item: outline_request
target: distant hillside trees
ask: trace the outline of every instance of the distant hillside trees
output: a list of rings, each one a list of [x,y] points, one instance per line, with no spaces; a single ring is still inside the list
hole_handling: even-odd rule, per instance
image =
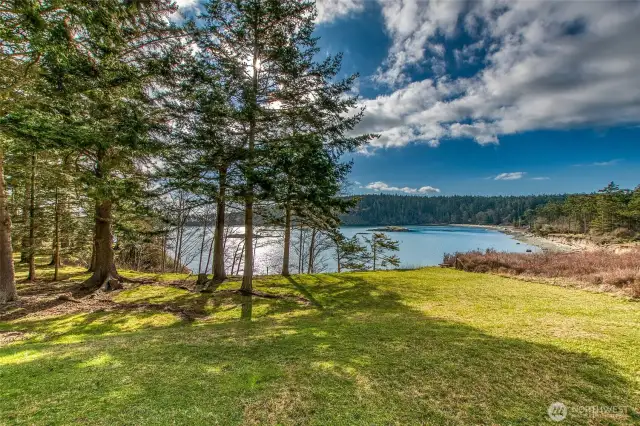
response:
[[[535,229],[541,232],[549,232],[605,234],[614,234],[619,237],[631,238],[640,231],[640,185],[633,190],[629,189],[622,189],[613,182],[604,188],[592,194],[584,194],[568,195],[565,200],[551,202],[536,209],[534,224]]]
[[[386,225],[419,225],[442,224],[517,225],[523,226],[529,224],[534,215],[536,209],[551,202],[560,203],[566,199],[565,195],[498,196],[443,196],[429,197],[402,195],[375,194],[360,196],[357,206],[349,214],[342,217],[344,225],[365,225],[369,226]]]

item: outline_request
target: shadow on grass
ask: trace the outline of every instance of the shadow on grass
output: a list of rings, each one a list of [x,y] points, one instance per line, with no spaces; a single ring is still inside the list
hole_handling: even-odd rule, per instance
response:
[[[613,363],[591,355],[570,352],[555,346],[493,336],[463,324],[431,317],[408,307],[397,293],[383,289],[361,275],[305,277],[305,296],[325,309],[302,307],[279,300],[233,297],[227,301],[235,320],[130,332],[73,344],[21,344],[0,348],[1,377],[13,385],[0,398],[0,422],[112,424],[125,421],[142,424],[158,422],[201,424],[273,423],[290,424],[548,424],[547,407],[558,400],[569,406],[569,416],[563,424],[633,423],[632,418],[590,420],[578,407],[632,407],[638,403],[633,384],[623,377]],[[124,318],[90,315],[67,332],[80,334],[120,332],[128,328]],[[82,401],[83,409],[78,411],[76,401]]]
[[[316,307],[320,309],[324,309],[323,308],[322,304],[316,300],[311,292],[302,284],[300,280],[297,280],[290,276],[286,276],[286,280],[297,290],[308,300]]]

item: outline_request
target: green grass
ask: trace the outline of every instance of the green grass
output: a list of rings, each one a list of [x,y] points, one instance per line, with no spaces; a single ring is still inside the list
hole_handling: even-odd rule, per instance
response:
[[[422,270],[278,277],[260,280],[256,287],[262,291],[303,296],[313,303],[305,305],[292,300],[241,297],[227,292],[203,296],[167,286],[142,286],[121,292],[114,299],[120,303],[147,303],[200,308],[206,315],[190,323],[169,312],[94,312],[0,323],[0,331],[24,331],[26,338],[0,346],[0,424],[334,424],[492,424],[509,425],[550,424],[546,407],[559,400],[569,407],[569,416],[562,424],[639,424],[640,392],[640,303],[610,296],[498,277],[436,268]],[[589,407],[629,407],[625,416],[589,415]],[[227,283],[221,289],[237,288],[238,283]]]

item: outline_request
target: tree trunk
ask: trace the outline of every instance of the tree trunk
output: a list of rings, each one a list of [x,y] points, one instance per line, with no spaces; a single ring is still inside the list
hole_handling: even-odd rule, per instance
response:
[[[60,215],[59,190],[56,185],[55,194],[55,200],[54,223],[54,248],[52,261],[54,268],[54,274],[53,281],[58,281],[59,277],[60,255]]]
[[[5,185],[3,167],[4,158],[3,153],[0,147],[0,304],[13,301],[17,299],[17,293],[15,285],[15,280],[13,260],[12,255],[11,232],[11,221],[7,206],[7,197],[5,191]]]
[[[304,272],[303,269],[303,263],[302,259],[303,259],[304,244],[304,240],[303,227],[301,223],[300,227],[299,242],[299,248],[298,269],[298,273],[301,274]]]
[[[236,273],[236,275],[239,275],[240,273],[240,269],[242,265],[242,260],[244,256],[245,248],[245,243],[243,242],[239,259],[238,260],[238,265]]]
[[[377,245],[373,240],[371,247],[372,247],[373,263],[373,271],[376,271],[376,262],[377,252],[376,254],[377,249]],[[376,237],[372,237],[372,239],[374,238]]]
[[[166,264],[166,248],[167,232],[163,233],[162,242],[162,251],[161,268],[161,272],[164,273],[165,272]]]
[[[212,238],[211,242],[209,245],[209,249],[208,251],[206,265],[204,271],[205,274],[208,274],[209,267],[210,261],[211,263],[211,258],[213,251],[213,247],[215,238]],[[215,222],[214,224],[214,228],[212,229],[212,233],[215,234]],[[212,268],[212,274],[213,272],[213,266]]]
[[[96,256],[97,234],[97,229],[94,222],[92,249],[90,263],[87,272],[93,272],[95,271],[96,263]]]
[[[336,244],[336,249],[337,267],[337,272],[340,273],[341,271],[341,254],[340,245],[337,241]]]
[[[247,178],[247,191],[245,197],[245,258],[242,283],[240,291],[244,293],[251,293],[253,289],[252,286],[254,257],[252,248],[253,246],[253,214],[254,192],[254,180],[253,176],[254,170],[255,143],[256,129],[256,111],[258,107],[258,79],[259,55],[257,35],[257,22],[254,22],[254,41],[252,63],[252,103],[250,111],[249,120],[248,151],[246,180]]]
[[[35,184],[36,162],[37,161],[35,152],[33,152],[31,158],[30,194],[29,211],[29,248],[28,255],[29,271],[27,279],[28,282],[32,282],[36,280],[35,261]]]
[[[213,266],[213,280],[217,283],[224,281],[226,277],[224,261],[224,242],[225,220],[226,185],[226,178],[227,172],[226,168],[221,168],[219,171],[219,190],[216,207],[216,218],[214,235]]]
[[[312,231],[311,239],[309,249],[309,253],[308,264],[307,273],[309,274],[313,273],[314,269],[314,250],[315,242],[317,231],[314,227]]]
[[[84,287],[92,290],[96,290],[102,287],[106,291],[120,288],[119,278],[114,261],[114,257],[112,227],[112,204],[111,200],[102,200],[96,202],[95,221],[96,236],[95,255],[95,269],[92,276],[84,282]]]
[[[289,276],[290,274],[289,268],[290,258],[290,252],[291,230],[291,209],[289,205],[285,206],[285,222],[284,237],[284,241],[283,262],[281,275],[285,276]]]
[[[207,219],[208,219],[205,215],[204,220],[203,229],[203,233],[201,243],[201,248],[199,257],[199,261],[198,274],[199,276],[202,272],[202,263],[204,251],[206,237],[207,223]],[[206,268],[205,271],[204,275],[206,276]]]
[[[29,241],[27,229],[29,221],[29,211],[31,195],[31,186],[27,183],[25,187],[24,197],[22,209],[22,223],[23,229],[21,241],[21,246],[20,259],[19,263],[23,264],[28,262],[29,245]]]

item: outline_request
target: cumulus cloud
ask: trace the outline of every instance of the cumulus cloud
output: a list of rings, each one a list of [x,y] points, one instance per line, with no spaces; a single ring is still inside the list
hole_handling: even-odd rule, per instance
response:
[[[502,173],[498,175],[493,179],[495,180],[517,180],[523,178],[526,173],[527,172],[509,172],[507,173]]]
[[[421,141],[436,147],[443,139],[470,138],[481,144],[497,144],[501,136],[542,129],[563,129],[592,126],[638,125],[640,119],[640,2],[622,1],[594,1],[584,2],[536,0],[517,1],[487,0],[474,2],[422,0],[380,0],[385,28],[392,41],[387,58],[374,77],[378,82],[389,85],[395,91],[362,101],[367,110],[358,132],[379,132],[382,137],[372,143],[373,147],[393,147]],[[441,68],[447,46],[456,45],[453,64],[473,63],[480,64],[476,73],[462,78],[454,78],[441,70],[420,81],[411,81],[411,71],[433,67],[435,60]],[[446,41],[469,39],[464,46]]]
[[[364,188],[373,190],[377,192],[381,191],[396,192],[401,192],[409,194],[428,194],[439,193],[440,189],[430,186],[424,186],[417,188],[405,187],[401,187],[391,186],[385,183],[380,181],[375,181],[377,182],[372,182],[363,187]]]
[[[338,18],[362,11],[364,6],[364,0],[316,0],[317,13],[317,22],[321,23],[324,22],[330,22]]]

